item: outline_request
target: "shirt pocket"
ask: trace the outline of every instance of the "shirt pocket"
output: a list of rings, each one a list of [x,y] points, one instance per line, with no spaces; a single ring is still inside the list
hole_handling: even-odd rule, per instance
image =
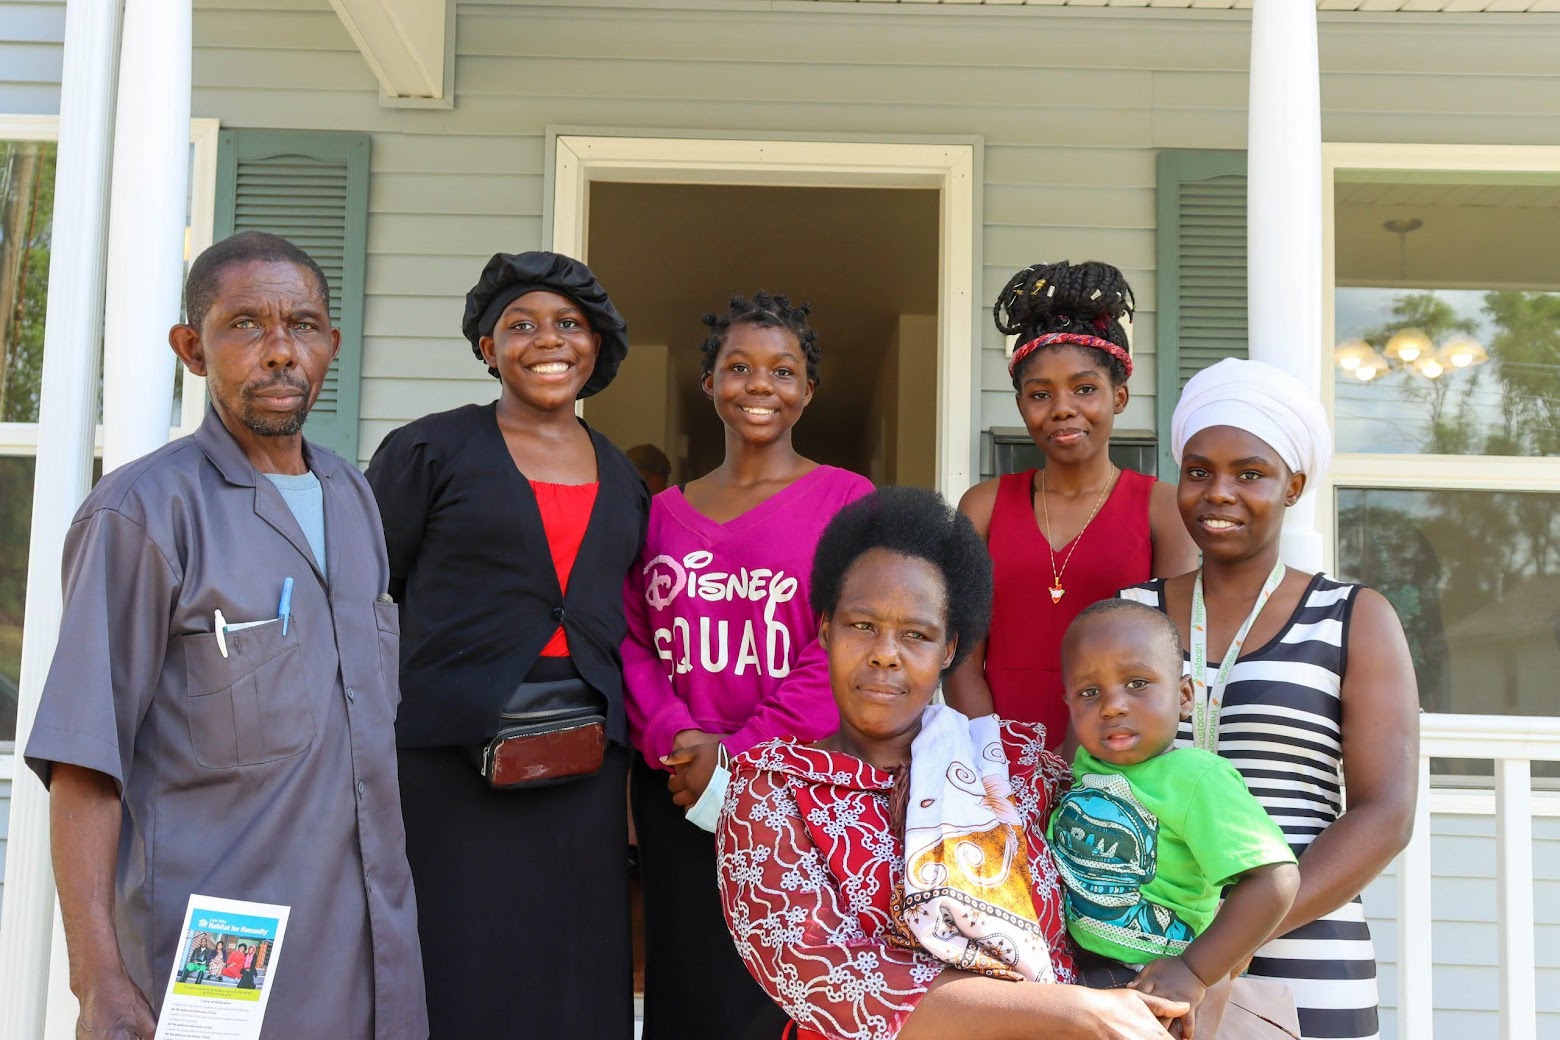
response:
[[[377,632],[379,660],[381,674],[392,709],[400,703],[399,674],[400,632],[399,605],[391,601],[381,600],[374,603],[374,609]]]
[[[194,755],[201,765],[213,769],[258,765],[296,755],[308,749],[315,739],[316,722],[298,640],[299,628],[295,624],[285,636],[280,622],[226,634],[228,656],[223,656],[214,633],[183,636],[186,668],[186,711]]]

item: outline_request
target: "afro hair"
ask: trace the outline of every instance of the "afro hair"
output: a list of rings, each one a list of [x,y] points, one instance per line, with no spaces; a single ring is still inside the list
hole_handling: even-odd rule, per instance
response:
[[[987,634],[993,593],[993,567],[987,548],[968,518],[946,502],[937,492],[920,488],[894,486],[881,488],[841,509],[825,529],[815,552],[811,578],[812,607],[820,616],[836,609],[846,575],[861,556],[876,548],[928,562],[940,572],[947,595],[947,627],[949,635],[957,638],[956,652],[948,670],[955,668]]]

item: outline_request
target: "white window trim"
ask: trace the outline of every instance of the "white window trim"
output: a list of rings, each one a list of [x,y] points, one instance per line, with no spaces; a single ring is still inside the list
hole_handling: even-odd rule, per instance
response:
[[[1323,333],[1319,355],[1321,395],[1330,419],[1334,418],[1336,253],[1334,183],[1339,170],[1399,170],[1560,173],[1560,146],[1465,146],[1333,143],[1323,145]],[[1337,521],[1336,490],[1357,487],[1447,490],[1498,490],[1560,492],[1560,458],[1338,453],[1328,474],[1319,486],[1320,501],[1329,512],[1322,525],[1325,567],[1336,572]]]
[[[191,119],[192,162],[190,194],[190,220],[186,245],[187,257],[192,258],[213,243],[216,190],[217,155],[220,121],[212,118]],[[0,115],[0,140],[57,141],[59,119],[53,115]],[[182,407],[179,423],[170,429],[170,439],[192,433],[201,422],[205,409],[205,380],[190,373],[181,365],[176,370],[182,377]],[[38,446],[38,425],[34,423],[0,423],[0,456],[23,457],[36,455]],[[18,762],[14,741],[0,741],[0,781],[13,780]],[[95,438],[96,454],[102,454],[102,429],[99,425]]]
[[[553,138],[554,154],[548,173],[551,180],[550,243],[553,250],[586,259],[589,183],[596,180],[648,183],[770,185],[822,187],[934,188],[940,191],[938,411],[937,489],[954,502],[979,477],[973,428],[975,369],[980,347],[972,301],[979,297],[975,176],[976,147],[966,141],[933,143],[617,136],[557,129]]]
[[[192,258],[212,243],[216,189],[217,148],[220,124],[216,118],[191,119],[192,165],[190,195],[191,207],[186,246],[187,257]],[[58,141],[58,117],[51,115],[0,115],[0,140]],[[182,378],[182,409],[178,424],[170,429],[170,439],[190,433],[199,425],[205,411],[205,380],[188,372],[182,365],[176,369]],[[30,456],[36,454],[38,434],[37,423],[0,423],[0,456]],[[100,426],[96,434],[96,451],[102,453],[102,431]]]
[[[1560,147],[1532,146],[1460,146],[1336,143],[1323,145],[1323,331],[1318,358],[1322,401],[1334,426],[1336,246],[1334,180],[1339,170],[1399,170],[1560,173]],[[1560,458],[1444,455],[1339,453],[1318,489],[1326,514],[1321,524],[1325,569],[1337,572],[1337,490],[1353,488],[1398,488],[1420,490],[1475,490],[1560,492]],[[1438,777],[1430,798],[1430,812],[1489,815],[1496,810],[1491,778]],[[1560,816],[1560,792],[1541,790],[1533,794],[1534,815]],[[1528,716],[1502,717],[1502,721],[1519,730]]]

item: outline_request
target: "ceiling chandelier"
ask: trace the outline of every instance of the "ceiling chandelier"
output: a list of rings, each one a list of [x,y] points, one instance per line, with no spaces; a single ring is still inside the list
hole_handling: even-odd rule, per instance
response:
[[[1391,371],[1406,371],[1430,380],[1437,380],[1449,370],[1464,369],[1487,362],[1488,355],[1484,346],[1470,336],[1460,333],[1451,336],[1438,347],[1422,328],[1407,328],[1394,333],[1380,349],[1361,338],[1348,339],[1335,347],[1335,360],[1339,368],[1361,382],[1368,382]],[[1406,264],[1406,242],[1408,234],[1423,226],[1423,221],[1416,217],[1384,221],[1382,229],[1398,234],[1400,241],[1400,281]]]
[[[1437,379],[1450,370],[1469,368],[1487,361],[1488,355],[1484,347],[1471,337],[1460,334],[1448,339],[1438,348],[1423,329],[1411,328],[1394,333],[1380,351],[1363,339],[1351,339],[1338,345],[1335,350],[1335,360],[1341,370],[1366,383],[1392,370],[1408,371],[1431,380]]]

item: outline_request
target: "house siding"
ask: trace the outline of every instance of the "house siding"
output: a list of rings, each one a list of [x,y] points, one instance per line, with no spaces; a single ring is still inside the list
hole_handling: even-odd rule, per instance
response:
[[[492,386],[456,335],[461,297],[488,254],[543,246],[546,131],[550,125],[729,134],[926,135],[985,139],[980,297],[990,301],[1013,270],[1040,259],[1101,257],[1122,267],[1137,291],[1139,310],[1133,336],[1140,366],[1123,428],[1152,429],[1154,372],[1155,153],[1163,147],[1240,148],[1245,140],[1249,33],[1245,14],[1212,12],[943,9],[812,4],[781,10],[727,4],[514,5],[461,7],[457,30],[456,105],[452,111],[381,108],[375,80],[325,0],[205,0],[196,7],[193,115],[217,117],[229,126],[368,131],[374,135],[359,455],[364,462],[385,433],[417,414],[491,396]],[[1323,131],[1328,141],[1560,144],[1560,18],[1546,15],[1325,15],[1321,16]],[[0,112],[55,112],[63,4],[0,0]],[[982,321],[975,377],[977,429],[1018,424],[998,334]]]
[[[544,246],[546,134],[549,126],[624,128],[671,134],[983,137],[980,303],[984,308],[1014,270],[1040,259],[1099,258],[1121,265],[1137,292],[1135,393],[1122,427],[1153,427],[1155,311],[1155,156],[1160,148],[1241,148],[1245,142],[1249,33],[1245,15],[1208,12],[929,8],[913,5],[664,5],[462,5],[458,20],[455,108],[446,111],[381,108],[375,79],[325,0],[198,0],[194,23],[194,115],[219,118],[226,126],[359,131],[373,134],[359,453],[364,461],[387,432],[419,414],[493,396],[493,385],[457,334],[462,296],[489,254]],[[1321,18],[1323,133],[1328,141],[1560,145],[1560,16],[1323,14]],[[1433,823],[1437,1030],[1457,1037],[1495,1035],[1496,950],[1493,825],[1488,817],[1436,814]],[[0,113],[56,113],[63,2],[0,0]],[[1535,821],[1540,1035],[1560,1035],[1560,818]],[[982,321],[975,375],[977,428],[1018,425],[999,335]],[[1381,959],[1386,1037],[1393,1034],[1395,876],[1389,871],[1366,892]],[[10,784],[0,779],[0,857]]]
[[[1434,871],[1431,890],[1434,1022],[1437,1037],[1490,1037],[1499,1036],[1499,946],[1494,819],[1491,815],[1436,814],[1431,815],[1431,852]],[[1542,816],[1534,818],[1534,886],[1536,989],[1539,1037],[1560,1037],[1560,817]],[[1397,980],[1397,872],[1395,863],[1364,892],[1364,900],[1376,947],[1382,1000],[1382,1037],[1397,1037],[1395,1007]]]

